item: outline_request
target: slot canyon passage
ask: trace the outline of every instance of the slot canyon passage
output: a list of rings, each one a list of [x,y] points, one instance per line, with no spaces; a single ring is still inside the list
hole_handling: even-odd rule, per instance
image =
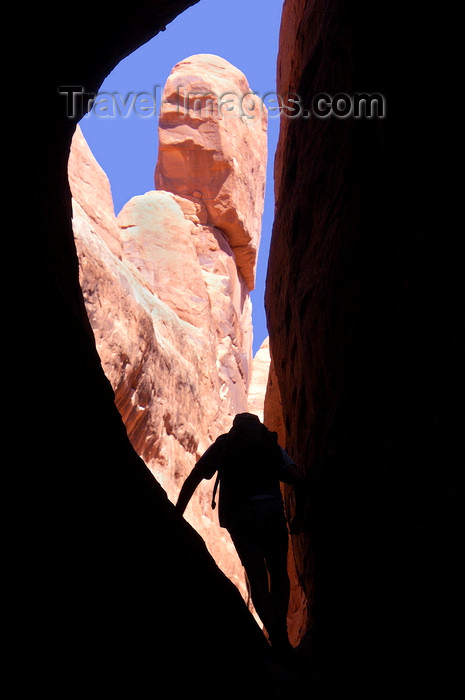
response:
[[[17,445],[11,519],[14,535],[8,600],[15,689],[59,697],[115,694],[135,698],[168,693],[177,698],[188,692],[208,697],[454,698],[462,659],[460,644],[461,475],[463,426],[460,388],[463,348],[459,343],[463,293],[453,164],[459,139],[457,118],[439,109],[431,122],[418,108],[418,97],[432,100],[435,86],[455,79],[451,18],[415,3],[402,8],[343,0],[285,0],[277,66],[277,93],[295,93],[308,105],[316,94],[375,92],[385,95],[387,112],[385,119],[283,119],[275,162],[276,208],[267,279],[266,304],[272,364],[264,410],[291,455],[308,476],[306,532],[292,538],[297,577],[307,602],[294,674],[270,664],[266,642],[238,589],[218,567],[197,530],[177,514],[164,489],[132,444],[98,353],[80,282],[67,164],[77,122],[67,118],[59,86],[80,85],[94,94],[116,63],[150,39],[193,2],[137,0],[128,7],[84,1],[61,17],[44,17],[44,7],[11,8],[23,43],[34,60],[27,86],[35,111],[21,110],[14,124],[16,142],[25,145],[16,173],[22,212],[26,201],[24,174],[28,173],[27,205],[33,214],[22,221],[13,258],[21,276],[14,334],[14,434]],[[169,193],[174,226],[219,226]],[[167,434],[175,427],[165,412],[162,423]],[[226,260],[232,257],[215,240]]]

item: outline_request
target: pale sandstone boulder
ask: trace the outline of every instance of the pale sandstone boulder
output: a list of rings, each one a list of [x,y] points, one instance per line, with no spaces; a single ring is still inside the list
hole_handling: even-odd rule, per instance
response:
[[[267,337],[263,342],[253,359],[251,377],[248,394],[248,411],[258,416],[263,423],[264,420],[264,409],[265,397],[268,381],[271,359],[269,347],[269,338]]]
[[[209,300],[193,240],[193,223],[185,218],[182,208],[168,193],[152,191],[145,194],[134,197],[124,206],[117,218],[117,222],[121,230],[122,245],[124,258],[132,263],[140,274],[140,281],[151,293],[156,295],[176,312],[179,318],[196,327],[208,326],[211,322]]]
[[[155,174],[155,188],[169,191],[202,205],[208,223],[223,231],[234,253],[237,265],[251,291],[254,287],[255,270],[260,237],[264,198],[267,154],[267,110],[258,97],[252,95],[246,77],[234,66],[220,57],[209,54],[201,54],[187,58],[174,66],[164,88],[159,126],[159,154]]]
[[[124,259],[132,264],[141,285],[169,306],[180,320],[186,323],[191,340],[197,347],[198,358],[204,357],[214,350],[216,371],[220,383],[218,392],[222,403],[228,406],[228,415],[243,410],[247,402],[247,393],[252,357],[252,307],[246,284],[237,269],[232,249],[220,230],[194,222],[204,219],[197,216],[194,202],[162,191],[152,191],[131,199],[123,208],[118,217],[121,233]],[[188,211],[189,219],[183,214]]]

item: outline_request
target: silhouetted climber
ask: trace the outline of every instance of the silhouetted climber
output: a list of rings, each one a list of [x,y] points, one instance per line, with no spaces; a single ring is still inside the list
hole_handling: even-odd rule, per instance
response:
[[[290,590],[290,584],[287,570],[288,530],[280,488],[280,481],[293,485],[296,499],[296,513],[290,524],[291,533],[300,532],[302,519],[303,475],[292,460],[277,442],[277,434],[270,431],[254,414],[242,413],[235,416],[231,431],[218,437],[198,461],[183,485],[175,507],[183,513],[196,488],[203,479],[211,479],[218,470],[212,501],[213,508],[217,486],[220,482],[219,517],[220,525],[228,530],[248,577],[253,604],[268,634],[272,647],[280,652],[292,649],[288,639],[287,618]]]

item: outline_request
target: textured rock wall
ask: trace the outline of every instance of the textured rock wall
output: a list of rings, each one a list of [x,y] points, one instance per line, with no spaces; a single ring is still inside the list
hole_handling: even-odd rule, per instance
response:
[[[386,99],[386,119],[283,118],[275,164],[276,210],[267,282],[266,301],[271,352],[281,400],[287,448],[308,475],[307,531],[293,541],[298,573],[310,603],[307,639],[324,686],[337,696],[391,697],[401,682],[404,694],[426,693],[433,685],[441,695],[454,659],[453,647],[440,648],[453,617],[454,561],[458,512],[453,494],[458,491],[456,451],[459,443],[456,392],[459,280],[449,253],[456,245],[453,222],[450,218],[447,153],[420,115],[407,85],[415,85],[415,94],[430,95],[435,76],[449,70],[447,47],[431,52],[428,37],[440,37],[431,15],[409,9],[401,16],[384,6],[328,0],[288,0],[284,3],[277,74],[279,95],[295,94],[308,109],[317,94],[381,93]],[[431,557],[437,558],[435,584],[431,585]],[[440,590],[442,610],[432,603]]]

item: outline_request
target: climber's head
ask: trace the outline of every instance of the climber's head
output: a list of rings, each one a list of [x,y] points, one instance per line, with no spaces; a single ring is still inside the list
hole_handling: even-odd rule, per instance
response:
[[[235,426],[241,423],[248,422],[256,422],[260,423],[259,417],[254,414],[246,412],[244,412],[236,415],[233,421],[233,426]]]

